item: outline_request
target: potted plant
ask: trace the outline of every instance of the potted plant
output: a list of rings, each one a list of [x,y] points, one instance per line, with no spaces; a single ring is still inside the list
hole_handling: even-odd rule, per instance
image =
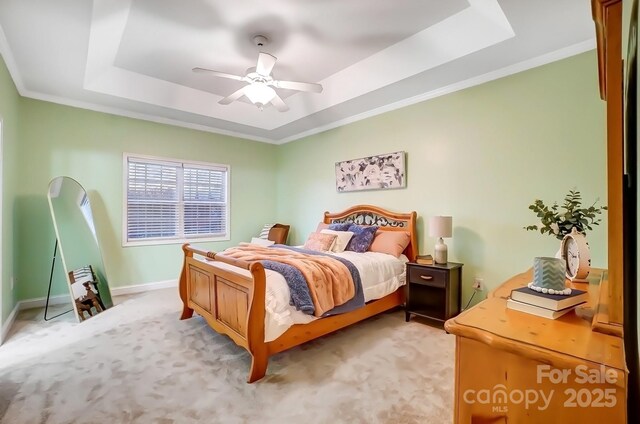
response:
[[[606,206],[595,206],[599,199],[587,208],[582,207],[582,200],[581,193],[576,190],[570,190],[564,199],[564,204],[558,205],[556,201],[549,207],[541,200],[537,199],[529,207],[536,215],[540,220],[540,224],[526,226],[524,229],[532,231],[539,230],[541,234],[549,234],[560,240],[561,240],[575,228],[579,233],[586,234],[587,230],[591,231],[593,226],[599,225],[602,220],[598,217],[604,210],[608,210]]]

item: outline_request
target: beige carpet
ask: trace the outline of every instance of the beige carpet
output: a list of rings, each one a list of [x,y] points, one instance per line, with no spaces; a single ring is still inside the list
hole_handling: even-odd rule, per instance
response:
[[[264,380],[251,385],[245,383],[249,365],[249,355],[225,337],[214,333],[199,316],[182,322],[178,320],[180,306],[176,289],[144,293],[125,300],[114,308],[81,324],[75,323],[69,314],[48,323],[41,320],[41,311],[26,311],[21,314],[16,329],[0,350],[0,415],[3,423],[277,423],[448,423],[452,422],[454,337],[420,322],[405,323],[401,311],[384,314],[273,357]]]

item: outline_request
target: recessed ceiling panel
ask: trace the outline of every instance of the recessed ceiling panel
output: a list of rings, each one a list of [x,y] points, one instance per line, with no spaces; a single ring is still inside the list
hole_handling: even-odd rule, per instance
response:
[[[0,0],[0,52],[22,96],[100,111],[274,143],[288,142],[317,132],[589,50],[595,47],[593,24],[589,2],[573,0],[383,0],[245,0],[241,1],[215,0],[69,0],[61,1],[29,0]],[[195,65],[239,75],[255,65],[258,49],[251,42],[252,35],[262,34],[272,38],[264,50],[279,57],[272,74],[276,79],[319,82],[325,87],[321,94],[276,89],[290,109],[282,114],[270,106],[260,110],[244,98],[225,106],[217,103],[244,83],[190,72]]]
[[[270,0],[267,8],[262,0],[234,1],[219,0],[179,2],[172,0],[133,0],[115,61],[115,66],[148,76],[225,96],[243,85],[233,81],[191,74],[191,68],[198,66],[244,76],[246,69],[255,65],[258,51],[262,50],[279,57],[273,75],[276,79],[317,82],[419,32],[468,7],[469,3],[464,0],[415,0],[373,1],[369,0],[329,1]],[[253,35],[264,34],[270,40],[262,49],[252,43]]]
[[[94,0],[92,21],[83,89],[122,98],[255,127],[270,131],[294,121],[417,74],[514,37],[514,31],[496,0],[469,0],[469,7],[427,27],[334,73],[320,81],[324,88],[321,94],[298,93],[286,99],[286,113],[280,113],[272,107],[265,107],[264,113],[248,102],[236,101],[223,105],[219,103],[223,96],[174,82],[133,71],[116,65],[122,42],[130,19],[133,0]],[[324,61],[331,61],[330,53],[324,56]]]

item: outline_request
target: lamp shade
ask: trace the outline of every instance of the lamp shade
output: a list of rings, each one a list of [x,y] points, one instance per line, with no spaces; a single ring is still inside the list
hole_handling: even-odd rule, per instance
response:
[[[452,237],[452,216],[434,216],[429,219],[429,235],[432,237],[441,237],[445,238]]]

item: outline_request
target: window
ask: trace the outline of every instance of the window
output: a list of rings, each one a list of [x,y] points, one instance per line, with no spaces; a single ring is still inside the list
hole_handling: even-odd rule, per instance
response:
[[[87,194],[84,189],[80,194],[78,203],[82,214],[91,232],[97,243],[97,237],[93,219],[92,214],[91,208]],[[56,190],[59,191],[59,186]],[[62,181],[62,179],[59,180]]]
[[[123,245],[173,243],[197,239],[198,241],[229,240],[228,182],[229,166],[191,162],[183,162],[124,154],[126,194]]]

